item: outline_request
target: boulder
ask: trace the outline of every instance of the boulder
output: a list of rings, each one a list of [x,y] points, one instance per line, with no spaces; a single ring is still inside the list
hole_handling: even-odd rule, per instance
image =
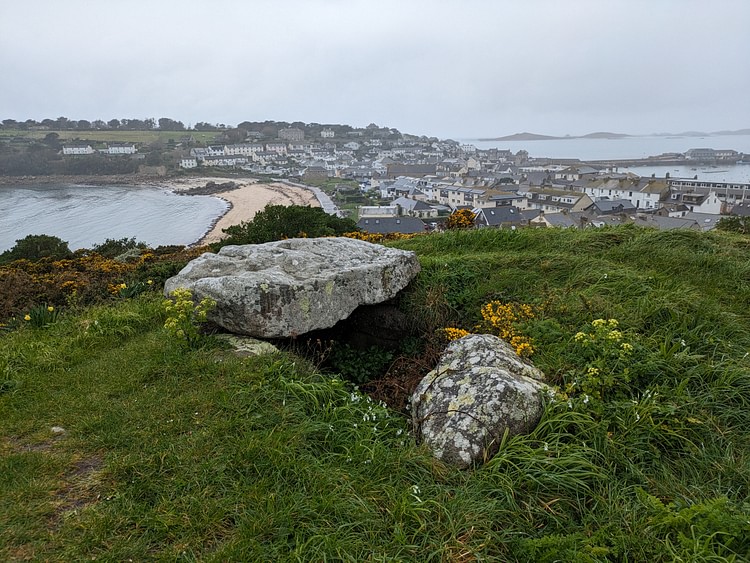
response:
[[[278,338],[293,337],[315,330],[327,328],[346,318],[360,305],[380,303],[391,299],[413,279],[421,268],[414,253],[343,237],[291,239],[255,245],[225,246],[217,254],[207,253],[192,261],[176,275],[165,282],[165,295],[181,287],[191,290],[196,301],[210,296],[218,305],[209,313],[208,320],[230,332],[262,338]]]
[[[541,371],[521,359],[509,344],[493,335],[469,335],[451,343],[443,353],[437,367],[423,378],[412,395],[411,404],[414,430],[417,440],[426,444],[438,459],[462,469],[480,463],[495,454],[505,431],[512,435],[527,433],[534,429],[541,417],[548,388],[543,382],[544,377]]]
[[[233,334],[220,334],[216,337],[227,344],[235,355],[241,357],[269,355],[279,352],[278,348],[269,342],[246,336],[241,336]]]

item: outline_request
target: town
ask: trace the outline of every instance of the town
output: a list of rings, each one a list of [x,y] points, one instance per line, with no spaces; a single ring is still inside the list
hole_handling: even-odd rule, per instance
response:
[[[747,163],[750,157],[733,150],[692,149],[683,154],[664,154],[637,161],[584,162],[576,159],[530,158],[526,150],[479,149],[469,144],[401,133],[396,129],[371,124],[362,129],[348,126],[276,122],[243,122],[236,128],[221,128],[201,124],[191,131],[173,120],[158,120],[163,127],[178,125],[178,131],[161,145],[118,141],[59,143],[59,152],[63,159],[107,158],[112,161],[128,158],[140,171],[159,174],[202,174],[223,172],[281,178],[323,188],[332,201],[325,209],[355,219],[361,229],[373,233],[417,233],[440,228],[446,218],[456,210],[470,209],[475,226],[514,229],[529,227],[579,228],[629,224],[665,230],[684,229],[705,231],[713,229],[723,216],[750,216],[750,201],[746,198],[750,184],[705,181],[692,178],[641,176],[617,170],[628,165],[730,165]],[[52,124],[36,126],[43,133]]]

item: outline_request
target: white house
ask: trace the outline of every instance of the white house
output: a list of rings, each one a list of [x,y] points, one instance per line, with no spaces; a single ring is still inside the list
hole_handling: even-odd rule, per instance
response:
[[[62,151],[63,149],[63,155],[87,155],[94,154],[96,151],[89,145],[64,145]]]
[[[221,145],[215,145],[206,147],[206,156],[225,156],[225,146]]]
[[[272,152],[278,154],[286,154],[288,149],[287,143],[279,142],[275,142],[271,143],[267,143],[265,146],[266,152]]]
[[[126,155],[135,154],[137,150],[134,144],[130,143],[113,143],[108,145],[106,150],[106,154],[113,155]]]
[[[593,200],[606,199],[614,200],[623,199],[630,201],[638,210],[658,209],[662,201],[668,197],[669,187],[665,179],[630,178],[610,178],[596,179],[589,182],[582,187],[583,191]]]
[[[722,207],[722,203],[715,191],[711,191],[707,193],[687,192],[673,192],[669,200],[674,203],[680,203],[686,206],[690,212],[717,215],[721,213]]]
[[[198,162],[197,158],[193,157],[183,157],[180,161],[180,167],[187,169],[195,168],[198,166]]]
[[[230,167],[243,165],[247,164],[248,160],[247,157],[241,156],[232,156],[218,155],[216,156],[209,156],[204,159],[203,162],[205,166],[211,166]]]

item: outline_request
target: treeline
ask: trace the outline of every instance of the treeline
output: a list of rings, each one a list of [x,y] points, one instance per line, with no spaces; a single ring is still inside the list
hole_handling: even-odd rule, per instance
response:
[[[151,130],[181,131],[187,129],[183,122],[164,117],[157,119],[151,118],[139,119],[135,118],[117,119],[112,119],[108,121],[98,120],[91,121],[83,119],[81,120],[69,119],[65,117],[59,117],[55,119],[45,119],[38,121],[31,119],[20,121],[12,119],[4,119],[0,124],[0,130],[30,130],[44,128],[51,130],[128,130],[132,131]],[[195,130],[221,130],[225,126],[197,123]],[[205,129],[208,125],[212,129]]]
[[[152,130],[173,131],[217,131],[238,130],[259,133],[266,137],[275,138],[280,130],[288,128],[296,128],[302,130],[307,136],[318,137],[324,129],[333,130],[336,136],[344,136],[357,130],[367,137],[376,136],[384,138],[392,136],[397,137],[401,135],[397,129],[370,124],[364,128],[357,129],[349,125],[275,121],[271,120],[261,121],[243,121],[235,127],[221,123],[198,122],[194,125],[186,127],[184,122],[165,117],[140,119],[136,118],[112,119],[106,121],[99,119],[91,121],[85,119],[77,120],[64,117],[53,119],[48,118],[40,121],[29,119],[22,121],[11,119],[5,119],[0,122],[0,130],[56,130],[60,131],[95,130],[148,131]]]

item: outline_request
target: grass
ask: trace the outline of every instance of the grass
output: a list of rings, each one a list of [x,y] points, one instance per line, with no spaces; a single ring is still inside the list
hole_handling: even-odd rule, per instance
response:
[[[0,138],[22,138],[38,140],[43,140],[49,133],[58,133],[60,142],[66,143],[74,141],[109,142],[130,142],[144,144],[150,144],[160,140],[165,143],[171,139],[178,143],[182,136],[192,135],[198,143],[213,143],[215,137],[221,132],[211,131],[207,132],[191,131],[163,131],[157,130],[149,131],[91,130],[45,130],[41,131],[13,130],[0,130]]]
[[[507,438],[494,458],[474,471],[460,472],[440,464],[411,442],[407,418],[368,399],[342,380],[289,353],[240,360],[209,339],[202,348],[187,351],[166,336],[160,303],[153,295],[63,314],[48,329],[25,327],[0,338],[0,560],[155,559],[217,561],[745,561],[750,551],[750,376],[746,351],[750,345],[750,246],[747,238],[723,234],[669,233],[621,228],[596,231],[483,231],[436,234],[391,244],[417,251],[424,269],[401,303],[424,331],[448,324],[473,328],[483,303],[494,298],[534,304],[538,314],[525,328],[535,341],[534,362],[562,389],[602,355],[576,346],[574,336],[598,318],[616,318],[634,353],[625,364],[607,361],[614,379],[598,401],[577,392],[550,404],[539,426],[530,435]]]

